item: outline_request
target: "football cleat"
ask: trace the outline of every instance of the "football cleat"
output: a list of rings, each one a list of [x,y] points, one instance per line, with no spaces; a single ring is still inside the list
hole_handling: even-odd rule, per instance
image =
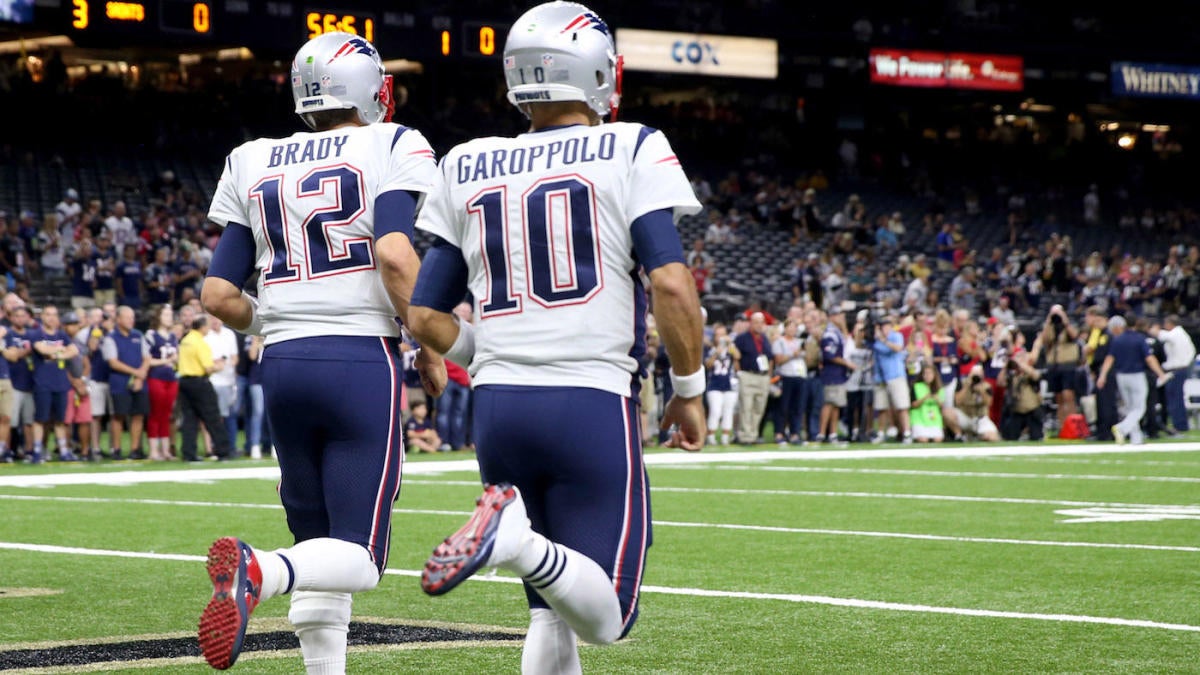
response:
[[[1125,435],[1118,425],[1114,425],[1110,428],[1115,441],[1119,445],[1123,444],[1127,441]]]
[[[481,568],[494,566],[514,558],[529,526],[523,502],[516,487],[508,483],[486,485],[484,492],[476,501],[476,510],[465,524],[436,547],[424,567],[421,579],[422,588],[428,595],[440,595],[450,591]]]
[[[199,645],[206,660],[214,669],[225,670],[233,666],[241,651],[249,617],[259,602],[262,584],[261,570],[251,547],[234,537],[224,537],[217,540],[209,547],[207,569],[213,585],[213,595],[199,620]]]

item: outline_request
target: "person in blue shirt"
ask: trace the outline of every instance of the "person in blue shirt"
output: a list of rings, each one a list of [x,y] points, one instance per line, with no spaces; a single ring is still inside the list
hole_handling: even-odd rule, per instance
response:
[[[1113,336],[1096,383],[1098,389],[1103,389],[1111,371],[1115,371],[1118,391],[1126,410],[1125,418],[1112,427],[1113,437],[1119,445],[1128,442],[1139,445],[1145,441],[1141,426],[1141,420],[1146,411],[1149,388],[1145,372],[1147,367],[1158,377],[1157,386],[1165,384],[1170,378],[1151,351],[1145,335],[1138,331],[1129,329],[1125,318],[1119,315],[1109,319],[1108,328]]]
[[[874,394],[874,406],[881,431],[886,431],[889,421],[895,424],[902,435],[903,443],[912,443],[912,436],[909,423],[910,391],[906,368],[907,353],[904,335],[895,329],[895,318],[888,315],[881,318],[875,327],[873,345],[876,388]]]
[[[128,306],[136,310],[142,306],[143,284],[143,267],[138,255],[136,244],[125,244],[123,252],[123,258],[118,262],[115,276],[118,293],[117,303]]]
[[[170,304],[173,291],[173,281],[172,268],[170,260],[170,248],[166,246],[161,246],[155,250],[153,262],[146,267],[143,280],[145,291],[145,299],[150,304]]]
[[[845,357],[845,343],[848,334],[846,326],[844,309],[839,305],[830,308],[820,343],[822,358],[822,364],[820,374],[824,392],[824,402],[821,412],[818,442],[826,443],[838,441],[838,426],[842,408],[846,406],[848,401],[846,386],[850,372],[858,368]]]
[[[11,413],[14,401],[14,391],[10,374],[10,364],[8,358],[0,358],[0,463],[11,463],[15,456],[9,446],[11,438]],[[5,326],[0,325],[0,347],[7,353],[7,344],[5,340],[9,329]]]
[[[47,432],[53,432],[59,459],[63,461],[77,461],[78,457],[70,450],[65,419],[68,394],[72,388],[66,369],[66,362],[79,354],[79,350],[72,339],[61,326],[58,308],[52,304],[42,307],[41,317],[42,327],[30,331],[29,339],[33,346],[35,422],[33,433],[35,459],[43,455],[43,440]]]
[[[20,433],[25,456],[31,463],[40,463],[43,457],[33,455],[34,393],[32,343],[35,332],[30,329],[32,318],[27,308],[22,305],[11,309],[8,314],[10,325],[4,337],[4,356],[10,365],[10,376],[13,389],[12,423]]]

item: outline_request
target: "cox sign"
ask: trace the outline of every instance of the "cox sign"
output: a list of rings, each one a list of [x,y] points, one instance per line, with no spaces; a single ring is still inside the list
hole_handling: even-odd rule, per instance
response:
[[[625,69],[632,70],[765,79],[776,79],[778,72],[778,42],[770,39],[629,29],[618,29],[616,33],[617,51],[623,55]]]
[[[671,57],[677,63],[689,63],[695,65],[703,63],[708,63],[716,67],[720,66],[715,46],[710,41],[696,40],[688,41],[676,40],[672,46]]]

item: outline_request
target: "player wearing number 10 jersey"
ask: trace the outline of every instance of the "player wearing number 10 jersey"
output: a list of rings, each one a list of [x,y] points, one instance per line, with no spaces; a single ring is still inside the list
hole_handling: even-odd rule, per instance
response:
[[[685,264],[675,220],[701,208],[665,135],[640,124],[600,122],[616,101],[618,64],[607,25],[585,6],[554,1],[529,10],[512,26],[503,54],[510,99],[531,121],[530,131],[513,138],[481,138],[456,146],[444,158],[416,226],[437,237],[422,266],[409,316],[416,337],[470,370],[474,395],[473,437],[485,489],[472,520],[435,549],[421,577],[424,590],[433,596],[447,592],[482,567],[501,567],[523,578],[532,618],[523,656],[524,672],[579,672],[576,636],[593,643],[609,643],[626,634],[636,620],[640,582],[651,535],[648,485],[642,457],[636,384],[645,343],[646,298],[639,272],[649,274],[657,328],[683,381],[666,410],[665,423],[680,425],[672,443],[696,451],[704,441],[701,316],[696,289]],[[458,321],[450,312],[468,292],[475,303],[474,323]]]
[[[209,218],[224,228],[201,293],[204,307],[239,331],[265,336],[260,374],[281,472],[279,492],[296,545],[274,551],[256,550],[235,537],[221,537],[209,548],[208,569],[215,590],[200,619],[199,642],[208,663],[221,670],[232,665],[240,652],[250,611],[263,599],[291,593],[290,613],[308,673],[344,673],[352,593],[375,588],[386,565],[390,542],[392,505],[399,491],[404,446],[400,416],[402,376],[396,317],[405,319],[419,264],[410,241],[415,215],[436,169],[432,150],[419,131],[391,123],[391,81],[373,44],[355,35],[334,32],[312,39],[299,50],[290,68],[296,112],[313,131],[247,142],[230,153],[209,210]],[[416,362],[435,397],[446,380],[443,361],[424,349]],[[257,270],[257,299],[242,292],[242,285]]]

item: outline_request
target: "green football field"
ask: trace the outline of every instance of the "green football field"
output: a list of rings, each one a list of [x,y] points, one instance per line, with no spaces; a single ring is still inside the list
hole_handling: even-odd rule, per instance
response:
[[[628,639],[611,646],[581,648],[584,671],[592,673],[1036,673],[1200,673],[1200,435],[1180,442],[1135,446],[1080,444],[712,448],[695,455],[656,449],[648,451],[654,531],[641,597],[641,617]],[[261,548],[291,544],[275,489],[278,469],[272,461],[241,460],[220,465],[98,464],[0,465],[0,672],[211,673],[198,654],[194,627],[211,591],[203,563],[208,544],[217,536],[236,535]],[[443,597],[424,596],[416,578],[431,548],[467,518],[480,487],[471,455],[410,456],[395,513],[389,571],[376,590],[356,596],[348,670],[357,673],[518,673],[527,611],[520,587],[508,575],[484,574]],[[247,673],[302,673],[300,655],[286,622],[287,600],[277,597],[260,605],[250,624],[247,648],[232,671]]]

